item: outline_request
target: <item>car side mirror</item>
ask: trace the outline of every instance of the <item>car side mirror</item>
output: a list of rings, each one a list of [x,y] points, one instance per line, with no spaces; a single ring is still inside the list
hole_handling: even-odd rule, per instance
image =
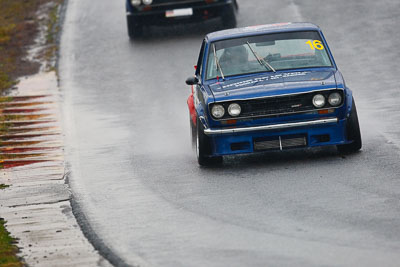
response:
[[[194,76],[192,76],[186,79],[186,84],[189,85],[197,85],[199,82],[198,78]]]

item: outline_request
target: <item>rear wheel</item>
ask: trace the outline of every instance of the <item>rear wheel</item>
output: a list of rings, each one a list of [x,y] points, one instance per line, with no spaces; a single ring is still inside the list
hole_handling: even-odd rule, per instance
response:
[[[352,153],[356,152],[360,150],[362,146],[362,142],[359,124],[357,112],[355,102],[353,98],[352,103],[352,109],[349,118],[347,119],[346,126],[346,130],[347,138],[349,141],[353,141],[352,143],[343,145],[338,145],[337,147],[339,152],[342,153]]]
[[[196,152],[197,158],[199,165],[203,166],[207,166],[215,164],[220,164],[223,160],[222,156],[210,157],[212,149],[211,142],[210,138],[206,135],[204,133],[204,128],[200,120],[198,119],[197,118],[196,133]]]
[[[228,7],[222,16],[222,23],[223,27],[228,29],[231,28],[235,28],[237,24],[236,16],[235,11],[236,13],[236,9],[234,5],[232,5]]]
[[[131,16],[127,16],[127,24],[128,34],[130,39],[136,39],[142,36],[143,34],[143,26],[139,23],[134,21],[134,20]]]

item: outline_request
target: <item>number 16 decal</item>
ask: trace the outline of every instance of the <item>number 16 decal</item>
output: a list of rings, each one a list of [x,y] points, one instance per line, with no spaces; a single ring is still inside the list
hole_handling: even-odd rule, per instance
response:
[[[318,40],[314,40],[312,43],[311,40],[310,40],[306,42],[307,45],[308,43],[313,51],[315,49],[320,50],[324,49],[324,47],[322,43],[320,43],[322,42]]]

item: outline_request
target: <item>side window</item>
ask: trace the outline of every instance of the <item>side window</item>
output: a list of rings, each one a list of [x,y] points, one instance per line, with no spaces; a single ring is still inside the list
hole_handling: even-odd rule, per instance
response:
[[[200,75],[202,72],[203,66],[202,62],[203,62],[204,55],[205,41],[204,39],[203,41],[200,52],[197,64],[196,75]]]

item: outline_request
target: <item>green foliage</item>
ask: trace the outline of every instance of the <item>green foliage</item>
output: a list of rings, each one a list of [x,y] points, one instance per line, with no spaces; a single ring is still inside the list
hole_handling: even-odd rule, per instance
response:
[[[12,238],[5,228],[5,222],[1,217],[0,219],[0,267],[20,267],[24,266],[24,265],[16,255],[18,251],[18,249],[16,245],[15,246],[16,240]]]

